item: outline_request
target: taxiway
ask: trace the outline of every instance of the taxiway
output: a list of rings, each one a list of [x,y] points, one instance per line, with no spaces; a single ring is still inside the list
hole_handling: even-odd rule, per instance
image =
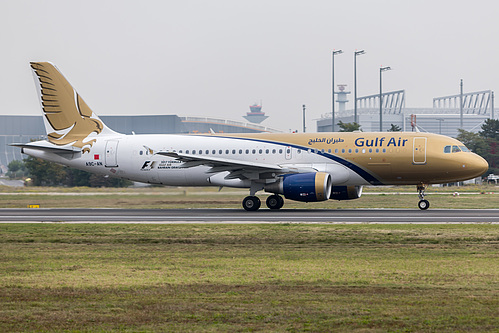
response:
[[[0,223],[51,223],[189,223],[486,223],[499,224],[499,209],[455,210],[444,210],[432,209],[425,211],[405,209],[366,209],[344,210],[325,210],[284,209],[277,211],[263,209],[256,212],[247,212],[241,209],[127,209],[45,209],[0,209]]]

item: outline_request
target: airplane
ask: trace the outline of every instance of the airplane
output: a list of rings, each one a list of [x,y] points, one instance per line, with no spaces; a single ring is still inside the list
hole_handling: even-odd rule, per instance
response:
[[[261,207],[261,200],[255,194],[261,190],[272,194],[266,198],[266,206],[273,210],[282,208],[286,199],[304,202],[359,199],[364,185],[416,185],[419,199],[418,206],[422,211],[428,209],[430,204],[424,197],[427,185],[462,181],[480,176],[488,170],[488,164],[484,159],[466,148],[464,144],[453,138],[430,133],[410,132],[383,132],[277,133],[223,134],[170,134],[126,135],[109,129],[90,108],[57,68],[51,62],[31,62],[48,139],[27,143],[11,144],[21,148],[24,154],[94,173],[148,183],[175,186],[209,186],[243,188],[249,189],[249,195],[243,199],[242,206],[247,211],[256,211]]]

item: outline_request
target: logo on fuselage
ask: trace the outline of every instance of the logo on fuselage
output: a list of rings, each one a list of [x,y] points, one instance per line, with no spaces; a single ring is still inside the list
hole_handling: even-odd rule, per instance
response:
[[[143,171],[149,171],[154,168],[155,162],[156,161],[145,161],[140,170]]]
[[[371,139],[366,139],[362,137],[355,139],[355,146],[360,147],[405,147],[405,146],[408,141],[408,139],[402,139],[401,137],[397,138],[393,137],[388,140],[387,139],[386,137],[378,137]]]

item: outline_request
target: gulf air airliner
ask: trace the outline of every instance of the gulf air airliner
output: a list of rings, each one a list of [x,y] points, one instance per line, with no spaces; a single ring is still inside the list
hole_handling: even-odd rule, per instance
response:
[[[160,135],[127,135],[118,133],[107,127],[89,107],[54,65],[47,62],[31,62],[47,134],[47,140],[14,145],[20,147],[25,154],[90,172],[142,182],[175,186],[209,186],[243,188],[249,189],[249,195],[243,199],[242,206],[247,212],[260,209],[261,201],[256,195],[261,190],[272,194],[266,198],[266,206],[271,209],[281,209],[286,199],[304,202],[357,199],[361,196],[363,185],[415,185],[419,194],[419,208],[423,210],[429,208],[429,202],[424,199],[426,187],[430,184],[462,181],[482,175],[488,168],[487,162],[481,157],[469,151],[464,144],[453,138],[435,134],[409,132],[347,133],[343,132],[287,134],[263,133],[252,134]]]

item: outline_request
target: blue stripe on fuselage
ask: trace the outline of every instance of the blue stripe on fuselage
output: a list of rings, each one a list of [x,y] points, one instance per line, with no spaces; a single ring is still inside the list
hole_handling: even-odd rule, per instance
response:
[[[204,137],[232,139],[251,141],[280,145],[286,147],[291,147],[302,150],[307,151],[311,149],[313,153],[323,156],[340,164],[355,172],[356,173],[368,182],[373,185],[384,185],[381,181],[359,166],[351,162],[336,155],[324,152],[324,153],[320,150],[315,148],[311,148],[289,143],[260,139],[246,138],[236,137],[214,136],[206,136]],[[316,150],[316,152],[313,151]]]

